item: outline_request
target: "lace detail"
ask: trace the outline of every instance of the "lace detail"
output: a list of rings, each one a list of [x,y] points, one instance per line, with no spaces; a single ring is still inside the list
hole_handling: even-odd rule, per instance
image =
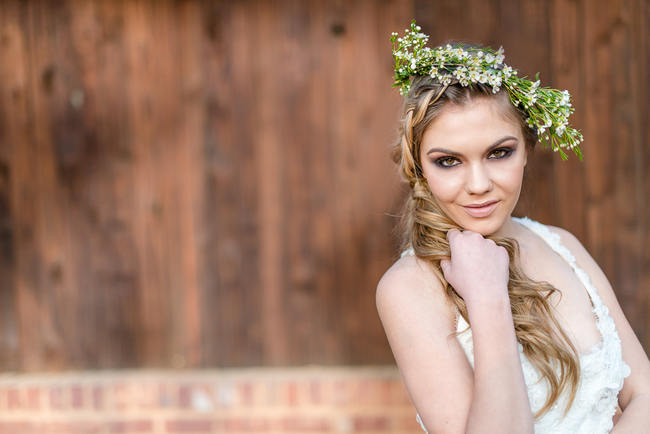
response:
[[[597,327],[601,335],[601,341],[595,345],[586,353],[580,354],[581,371],[579,384],[575,400],[567,415],[563,418],[563,412],[568,400],[567,394],[563,394],[547,413],[534,423],[535,434],[557,433],[576,434],[594,434],[609,433],[613,426],[612,419],[616,410],[618,393],[623,386],[624,379],[630,375],[630,368],[622,359],[621,342],[607,307],[600,298],[587,273],[578,266],[574,256],[561,242],[560,236],[544,225],[527,217],[519,218],[513,217],[513,220],[527,227],[539,236],[570,265],[585,288],[592,301]],[[548,389],[547,381],[540,381],[541,375],[523,353],[523,347],[519,344],[520,356],[532,412],[539,410],[546,400]],[[472,367],[474,366],[473,345],[471,329],[462,316],[458,315],[457,331],[462,332],[457,338],[463,349]],[[415,418],[424,431],[428,433],[419,415]],[[414,253],[411,247],[403,252],[401,256]]]

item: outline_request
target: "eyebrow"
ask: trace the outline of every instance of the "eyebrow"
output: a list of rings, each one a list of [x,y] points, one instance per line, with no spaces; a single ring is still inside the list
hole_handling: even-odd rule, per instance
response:
[[[461,154],[457,152],[442,148],[433,148],[427,151],[426,156],[433,152],[440,152],[451,155],[456,156],[461,156]],[[517,138],[513,136],[507,136],[498,140],[489,147],[486,152],[490,152],[491,151],[500,145],[504,142],[512,139],[517,140]]]

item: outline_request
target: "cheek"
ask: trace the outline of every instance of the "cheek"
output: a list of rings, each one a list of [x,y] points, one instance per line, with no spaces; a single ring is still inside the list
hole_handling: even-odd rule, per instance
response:
[[[453,201],[462,189],[463,182],[462,181],[462,177],[452,173],[446,174],[436,171],[435,173],[425,174],[426,179],[427,178],[429,187],[434,196],[435,196],[442,202]]]
[[[502,170],[495,174],[494,181],[505,191],[515,193],[520,190],[523,179],[523,166],[516,165],[509,168],[505,170]]]

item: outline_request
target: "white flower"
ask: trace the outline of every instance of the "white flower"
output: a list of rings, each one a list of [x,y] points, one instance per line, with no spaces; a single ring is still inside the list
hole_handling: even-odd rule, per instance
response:
[[[460,80],[461,79],[466,77],[466,71],[467,71],[466,67],[463,66],[458,68],[453,73],[456,78]]]
[[[570,95],[568,91],[566,90],[565,89],[562,93],[562,98],[560,102],[560,105],[566,106],[569,105],[570,107]]]
[[[498,86],[500,83],[499,84],[500,80],[495,74],[489,74],[488,77],[488,84],[492,86]]]
[[[503,63],[503,62],[505,58],[504,54],[504,50],[502,46],[500,46],[497,52],[496,58],[496,62],[499,64]]]
[[[492,64],[495,60],[495,58],[491,53],[487,53],[489,54],[485,55],[485,60],[488,64]]]

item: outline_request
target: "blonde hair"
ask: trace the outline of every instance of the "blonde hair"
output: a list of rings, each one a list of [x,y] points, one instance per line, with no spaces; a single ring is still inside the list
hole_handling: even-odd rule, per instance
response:
[[[463,318],[469,323],[465,302],[445,279],[440,267],[440,260],[451,256],[446,234],[452,228],[462,229],[440,209],[422,173],[420,158],[420,145],[425,130],[447,104],[463,105],[471,102],[473,98],[491,98],[504,107],[503,113],[507,118],[520,123],[526,147],[531,150],[537,141],[537,134],[525,124],[525,114],[510,103],[507,93],[503,90],[493,95],[491,87],[477,83],[471,88],[454,83],[444,87],[430,77],[420,76],[414,78],[409,92],[404,101],[399,131],[399,138],[392,151],[392,158],[397,163],[401,176],[411,187],[412,193],[405,202],[399,226],[402,238],[402,249],[412,247],[416,255],[430,264],[445,288],[446,295]],[[516,239],[486,236],[505,248],[509,255],[509,276],[508,291],[516,336],[526,356],[548,383],[550,392],[545,403],[534,415],[536,419],[548,411],[565,390],[569,390],[569,399],[565,411],[566,415],[575,398],[580,373],[579,357],[576,349],[556,318],[554,311],[548,300],[551,295],[558,290],[548,283],[533,281],[522,272],[519,259],[519,246]]]

